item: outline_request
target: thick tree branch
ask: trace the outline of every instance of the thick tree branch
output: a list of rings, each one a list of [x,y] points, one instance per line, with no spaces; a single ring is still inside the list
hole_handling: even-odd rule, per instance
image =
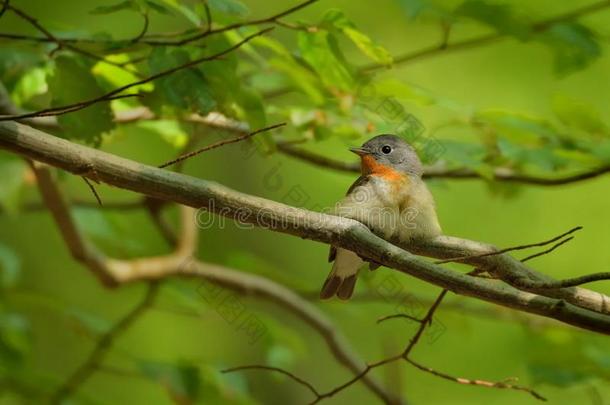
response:
[[[522,291],[508,285],[504,285],[458,273],[430,263],[374,235],[363,225],[353,220],[307,211],[235,191],[216,183],[162,170],[69,142],[15,122],[0,123],[0,147],[30,158],[58,167],[80,176],[94,168],[100,181],[118,187],[130,190],[159,199],[173,201],[196,208],[202,207],[213,212],[272,230],[295,235],[352,250],[365,257],[459,294],[475,297],[509,307],[559,320],[566,323],[610,335],[610,300],[604,295],[580,288]],[[413,242],[404,247],[414,253],[439,258],[470,256],[494,250],[492,246],[452,237],[443,236],[432,240]],[[507,255],[499,255],[467,260],[471,264],[498,276],[508,283],[527,278],[532,280],[553,281],[549,278],[526,267],[522,263]],[[133,279],[139,273],[127,269],[114,273],[115,280]]]

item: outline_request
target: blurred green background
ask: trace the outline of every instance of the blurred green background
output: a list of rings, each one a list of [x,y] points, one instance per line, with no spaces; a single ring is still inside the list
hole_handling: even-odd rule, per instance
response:
[[[276,365],[290,370],[325,391],[347,380],[352,375],[337,363],[318,334],[281,307],[248,297],[239,297],[249,312],[260,318],[268,332],[254,344],[196,294],[198,281],[167,280],[154,307],[116,341],[106,362],[110,369],[99,371],[85,384],[71,403],[172,404],[170,392],[197,379],[199,393],[185,403],[228,403],[301,404],[313,399],[307,390],[284,377],[260,370],[221,375],[222,368],[255,363]],[[40,199],[26,171],[14,170],[8,153],[0,151],[0,196],[4,200],[0,221],[0,254],[5,285],[1,295],[2,323],[0,345],[4,382],[0,403],[34,403],[9,387],[16,382],[50,392],[88,356],[97,335],[135,306],[145,292],[144,285],[130,285],[113,290],[104,289],[86,268],[72,260],[48,212],[22,208]],[[540,117],[556,127],[566,123],[557,113],[557,100],[570,99],[606,125],[610,102],[609,9],[579,19],[592,31],[600,53],[583,65],[557,74],[557,55],[544,43],[509,36],[486,45],[444,53],[381,70],[374,80],[396,79],[435,102],[423,102],[417,97],[399,97],[401,104],[440,140],[485,146],[486,139],[465,121],[478,111],[499,110]],[[520,384],[534,387],[554,404],[610,404],[610,346],[607,338],[553,322],[525,316],[470,299],[450,296],[437,315],[444,328],[438,339],[424,339],[414,350],[413,359],[456,376],[494,380],[518,376]],[[499,184],[484,180],[429,180],[445,233],[504,247],[545,240],[579,224],[585,227],[571,243],[531,263],[537,269],[559,279],[608,269],[609,193],[610,178],[604,177],[558,187]],[[258,153],[247,159],[238,143],[212,151],[187,163],[185,172],[248,193],[290,203],[289,192],[298,186],[308,199],[291,203],[313,209],[330,206],[341,197],[357,175],[313,166],[278,153]],[[303,292],[317,292],[328,271],[326,245],[259,229],[243,230],[228,222],[226,227],[201,230],[200,259],[263,275]],[[340,9],[359,28],[395,56],[437,44],[440,37],[440,15],[428,11],[412,19],[409,12],[432,2],[385,0],[375,1],[321,0],[285,20],[315,24],[331,7]],[[347,302],[314,302],[347,337],[364,360],[373,361],[401,350],[417,327],[413,322],[393,321],[377,325],[377,318],[396,312],[396,300],[358,300]],[[377,369],[373,374],[403,393],[413,404],[528,404],[537,401],[524,392],[458,385],[402,364]],[[75,213],[81,226],[109,255],[124,258],[158,254],[170,251],[143,210],[127,212],[79,208]],[[90,10],[113,2],[60,0],[51,2],[22,0],[13,2],[56,31],[71,36],[105,32],[116,38],[134,37],[141,25],[137,15],[126,11],[105,15],[91,15]],[[150,165],[172,158],[178,151],[155,130],[134,125],[116,127],[100,148]],[[517,1],[473,2],[480,12],[488,4],[507,6],[521,21],[537,21],[567,12],[591,2]],[[593,146],[577,149],[578,157],[563,165],[535,165],[541,155],[514,167],[551,176],[563,170],[576,171],[600,164],[586,157],[608,146],[605,129],[588,140]],[[270,124],[296,115],[298,111],[324,110],[326,106],[304,101],[298,91],[262,102]],[[394,273],[406,292],[426,302],[437,294],[437,288],[382,267],[371,282],[360,281],[356,294],[375,293],[375,282]],[[360,132],[360,138],[318,137],[304,146],[325,155],[346,161],[355,159],[346,149],[371,136]],[[451,41],[493,32],[497,29],[473,18],[458,18],[452,24]],[[478,157],[478,153],[447,146],[448,161],[484,172],[498,163]],[[380,402],[359,382],[326,402],[364,404]],[[265,17],[290,6],[286,1],[246,1],[246,19]],[[185,18],[151,13],[151,32],[170,32],[186,28]],[[60,175],[62,188],[71,199],[94,200],[81,179]],[[0,32],[36,33],[8,12],[0,21]],[[97,188],[104,202],[136,200],[136,195],[103,185]],[[297,53],[297,32],[279,27],[269,35]],[[2,57],[31,48],[30,44],[1,40]],[[347,60],[354,65],[371,62],[354,47],[342,46]],[[334,125],[351,125],[361,111],[334,115]],[[5,69],[3,79],[15,98],[17,81]],[[288,138],[305,132],[292,120],[284,134]],[[202,143],[229,135],[206,130]],[[441,10],[454,10],[462,1],[438,3]],[[609,294],[610,284],[599,282],[590,288]],[[175,223],[178,211],[173,206],[165,213]],[[501,14],[493,7],[486,18],[492,21]],[[163,372],[143,372],[152,363]],[[380,123],[373,132],[392,130]],[[263,71],[257,81],[274,74]]]

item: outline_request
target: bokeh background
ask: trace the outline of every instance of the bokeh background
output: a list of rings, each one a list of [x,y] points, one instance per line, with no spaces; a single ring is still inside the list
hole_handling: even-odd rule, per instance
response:
[[[167,280],[155,305],[115,342],[106,363],[109,369],[99,371],[82,388],[71,403],[134,404],[172,404],[172,386],[198,380],[198,403],[233,403],[300,404],[312,399],[309,392],[284,377],[261,370],[222,375],[221,368],[255,363],[281,366],[310,381],[321,390],[331,389],[352,375],[337,363],[319,335],[284,309],[246,296],[238,299],[265,324],[268,333],[254,343],[197,295],[197,281]],[[96,336],[133,307],[144,295],[145,285],[130,285],[113,290],[104,289],[88,270],[71,258],[48,212],[23,208],[40,200],[27,171],[16,171],[21,181],[17,181],[9,163],[0,166],[0,195],[5,199],[0,220],[0,268],[6,283],[1,295],[1,348],[4,373],[42,390],[51,390],[79,365],[92,349]],[[562,97],[580,102],[608,123],[610,84],[610,59],[607,55],[610,15],[607,9],[578,20],[595,31],[601,54],[583,67],[558,76],[552,50],[544,44],[508,36],[490,44],[434,55],[380,71],[377,77],[399,81],[441,102],[429,103],[401,97],[401,102],[437,139],[484,144],[472,125],[446,124],[484,110],[513,111],[561,124],[553,105]],[[412,356],[424,364],[457,376],[495,380],[518,376],[520,384],[534,387],[554,404],[610,404],[610,345],[606,337],[453,295],[437,313],[444,330],[432,339],[423,339]],[[498,184],[481,179],[428,181],[446,234],[488,242],[502,247],[545,240],[579,224],[585,227],[571,243],[531,263],[539,270],[559,279],[608,269],[610,254],[609,176],[557,187]],[[244,192],[290,203],[289,193],[297,186],[308,198],[291,203],[309,208],[332,206],[357,176],[314,166],[277,153],[245,155],[239,144],[215,150],[186,163],[185,172]],[[326,245],[259,229],[240,229],[229,223],[201,231],[200,259],[263,275],[304,293],[316,293],[328,272]],[[412,19],[409,13],[419,2],[388,0],[366,1],[321,0],[286,20],[314,24],[329,8],[340,8],[358,28],[396,55],[437,44],[440,36],[439,25],[432,14]],[[397,301],[381,299],[313,302],[332,319],[365,360],[374,361],[400,350],[415,330],[413,322],[393,321],[376,325],[378,317],[395,313]],[[465,386],[443,380],[403,364],[376,370],[373,374],[403,393],[413,404],[531,404],[537,400],[522,392]],[[126,258],[170,251],[153,227],[145,211],[75,210],[80,225],[110,255]],[[136,15],[125,12],[107,15],[90,15],[91,9],[110,2],[59,0],[52,1],[19,0],[14,2],[58,32],[74,34],[108,32],[117,38],[133,36],[140,28]],[[101,149],[149,164],[157,164],[174,156],[178,151],[155,131],[137,125],[119,128],[102,144]],[[539,21],[590,3],[586,1],[559,2],[547,0],[533,2],[515,0],[501,2],[526,20]],[[333,136],[308,142],[306,148],[344,161],[355,159],[346,149],[371,135],[361,132],[361,138],[339,139]],[[369,404],[380,402],[359,382],[327,402]],[[406,293],[413,294],[425,305],[440,289],[396,273]],[[450,41],[493,32],[487,24],[466,19],[455,22]],[[247,19],[266,16],[289,6],[285,1],[243,0],[248,9]],[[94,200],[81,179],[63,176],[61,186],[72,200]],[[153,15],[150,32],[183,30],[185,21],[171,16]],[[102,185],[97,188],[104,201],[134,201],[137,195]],[[12,15],[0,19],[0,32],[33,32]],[[271,36],[296,52],[296,32],[277,27]],[[275,110],[301,102],[297,91],[263,103]],[[0,394],[0,404],[29,403],[7,383]],[[141,371],[143,363],[155,364],[179,382]],[[369,62],[356,48],[345,47],[346,58],[356,65]],[[375,282],[360,281],[356,295],[375,295]],[[2,40],[3,53],[29,45]],[[15,370],[8,367],[11,349],[22,357]],[[609,294],[610,285],[601,281],[590,288]],[[395,273],[383,267],[375,277],[377,281]],[[167,218],[177,221],[177,208],[167,208]],[[210,140],[228,136],[208,129]],[[466,149],[462,162],[474,159]],[[556,167],[546,168],[544,174],[553,175]],[[292,122],[286,132],[297,133]]]

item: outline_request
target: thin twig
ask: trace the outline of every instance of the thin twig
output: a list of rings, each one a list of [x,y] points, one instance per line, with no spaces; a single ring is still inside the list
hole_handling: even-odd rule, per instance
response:
[[[545,255],[552,252],[559,247],[568,242],[572,240],[575,237],[570,237],[560,241],[555,244],[550,248],[544,251],[530,255],[521,260],[521,262],[526,262],[530,260],[540,256]]]
[[[274,367],[262,365],[247,365],[225,369],[220,372],[225,373],[229,373],[244,370],[248,370],[259,369],[271,371],[280,373],[288,377],[307,388],[317,397],[321,396],[320,395],[313,385],[301,378],[297,376],[292,373],[277,367]]]
[[[312,384],[299,377],[287,371],[280,368],[256,365],[239,367],[228,370],[233,371],[244,369],[259,369],[279,372],[288,376],[297,382],[309,388],[316,397],[310,404],[315,404],[325,399],[333,396],[346,389],[365,376],[373,369],[389,364],[402,359],[421,370],[446,379],[463,384],[468,384],[492,388],[509,389],[517,390],[526,392],[541,400],[547,400],[531,389],[524,387],[511,384],[505,381],[501,382],[490,382],[483,380],[472,380],[454,377],[421,365],[408,358],[411,352],[420,339],[427,326],[431,325],[435,313],[449,290],[443,289],[422,319],[410,318],[420,323],[418,329],[402,353],[388,357],[382,360],[369,364],[358,374],[344,383],[327,392],[323,393],[318,392]],[[475,269],[472,273],[478,273],[479,271]]]
[[[207,0],[203,0],[203,5],[205,13],[206,19],[206,25],[207,27],[206,32],[208,32],[208,33],[212,31],[212,27],[213,21],[211,11]]]
[[[421,370],[441,378],[461,384],[478,386],[482,387],[514,390],[523,391],[528,393],[538,400],[547,401],[547,399],[530,388],[511,384],[505,381],[494,382],[483,380],[473,380],[460,377],[455,377],[420,364],[409,358],[404,359],[412,365]]]
[[[83,179],[89,188],[92,193],[95,197],[99,205],[99,206],[103,206],[102,200],[101,199],[95,188],[91,183],[86,177],[82,176],[81,178]]]
[[[220,141],[197,150],[182,155],[175,159],[168,162],[162,164],[157,167],[164,168],[183,161],[199,154],[225,145],[234,143],[242,141],[263,132],[269,131],[286,125],[286,123],[280,123],[274,125],[259,129],[253,132],[240,136],[225,140]]]
[[[545,246],[549,244],[557,241],[584,228],[581,226],[577,226],[562,234],[546,241],[523,245],[516,246],[502,249],[496,251],[483,253],[474,255],[455,257],[437,261],[433,262],[436,264],[442,264],[450,262],[460,262],[466,260],[475,258],[479,258],[503,254],[508,252],[527,249],[535,247]]]
[[[413,337],[409,342],[402,354],[401,353],[402,358],[407,358],[415,346],[419,341],[426,327],[432,324],[433,316],[448,292],[448,289],[443,289],[437,297],[429,309],[424,317],[421,321],[418,329]]]
[[[147,12],[142,12],[141,15],[143,19],[143,26],[139,34],[131,40],[130,39],[131,44],[135,44],[139,42],[145,35],[148,30],[149,24],[149,17]],[[122,67],[125,64],[121,64]]]
[[[376,320],[378,324],[391,319],[395,319],[400,318],[407,319],[420,323],[422,322],[422,320],[407,314],[399,313],[400,314],[396,314],[384,316]]]

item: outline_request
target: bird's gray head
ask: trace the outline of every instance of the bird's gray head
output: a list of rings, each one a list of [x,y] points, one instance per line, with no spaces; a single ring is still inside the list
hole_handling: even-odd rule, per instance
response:
[[[422,164],[414,149],[404,140],[398,136],[389,134],[383,134],[370,139],[358,148],[350,148],[351,151],[357,154],[361,157],[362,167],[363,174],[380,174],[389,170],[397,171],[403,174],[408,174],[417,176],[421,176],[423,172]]]

